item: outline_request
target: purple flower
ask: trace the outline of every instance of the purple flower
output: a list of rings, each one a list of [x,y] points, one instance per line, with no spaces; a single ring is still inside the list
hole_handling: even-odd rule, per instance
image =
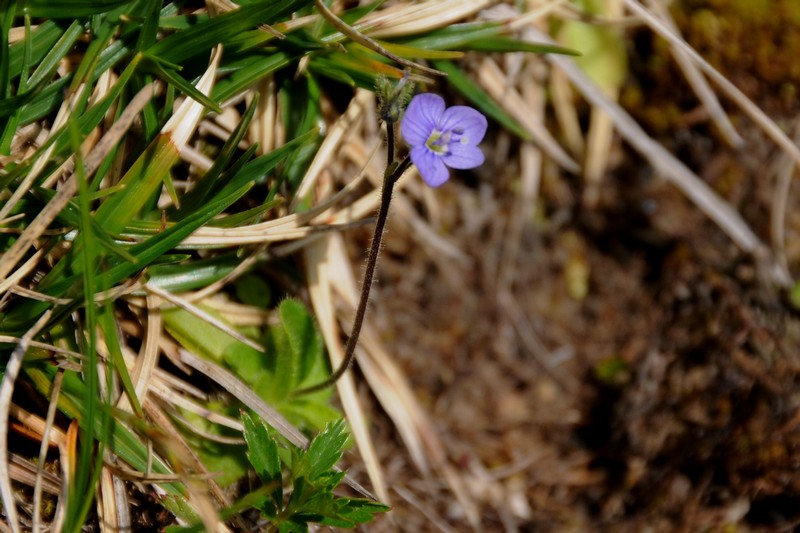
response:
[[[411,148],[409,157],[419,171],[424,181],[431,187],[439,187],[450,177],[447,167],[458,169],[472,169],[484,163],[484,156],[477,146],[483,138],[487,129],[487,120],[480,112],[468,106],[455,106],[445,109],[445,102],[439,95],[429,93],[415,95],[408,106],[401,123],[401,129],[404,139]]]

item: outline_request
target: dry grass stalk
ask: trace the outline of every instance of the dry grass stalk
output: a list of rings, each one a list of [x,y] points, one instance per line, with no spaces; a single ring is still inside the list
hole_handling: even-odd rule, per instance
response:
[[[37,479],[34,487],[32,528],[34,533],[38,533],[41,526],[42,488],[39,480],[45,476],[44,470],[46,463],[46,458],[49,445],[54,444],[59,447],[59,451],[63,451],[63,445],[65,441],[65,435],[58,428],[54,426],[54,422],[57,410],[57,403],[64,375],[63,371],[59,370],[56,375],[53,381],[45,424],[43,428],[40,432],[42,436],[38,458]],[[32,427],[30,423],[23,422],[29,427]],[[22,421],[19,416],[15,414],[18,420]]]
[[[17,509],[17,505],[9,475],[8,430],[12,396],[16,379],[21,369],[22,361],[31,341],[45,325],[53,313],[48,310],[37,321],[23,336],[9,357],[0,385],[0,497],[11,529],[16,533],[21,531]]]
[[[0,280],[5,280],[28,250],[78,191],[77,175],[73,173],[15,242],[4,254],[0,261]],[[118,143],[126,133],[139,113],[155,94],[156,88],[155,84],[150,84],[139,91],[111,128],[106,133],[87,156],[84,162],[84,171],[86,178],[90,177],[113,147]]]

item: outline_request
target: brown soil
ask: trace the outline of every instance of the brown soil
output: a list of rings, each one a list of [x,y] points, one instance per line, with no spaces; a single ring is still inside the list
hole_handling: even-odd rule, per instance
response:
[[[537,215],[525,223],[517,255],[508,229],[515,212],[515,168],[486,166],[451,183],[436,193],[442,234],[472,259],[469,265],[435,257],[423,249],[399,220],[391,223],[371,313],[433,419],[479,506],[484,531],[723,531],[793,531],[800,523],[800,321],[784,295],[765,281],[760,269],[693,205],[622,144],[618,163],[605,178],[600,204],[591,211],[580,206],[580,183],[576,177],[554,173],[543,178]],[[733,119],[748,143],[741,151],[727,147],[703,118],[689,89],[674,82],[679,76],[672,66],[654,69],[654,55],[667,53],[662,46],[631,30],[631,79],[622,95],[649,94],[634,111],[644,124],[740,211],[758,234],[768,241],[773,180],[769,173],[777,151],[750,122],[733,111]],[[416,497],[414,502],[393,493],[394,512],[369,530],[437,531],[436,518],[457,532],[471,529],[443,482],[416,472],[399,438],[381,413],[373,413],[379,449],[390,480]],[[788,67],[783,78],[764,77],[759,56],[737,64],[723,51],[697,36],[698,12],[717,7],[718,2],[685,2],[677,21],[734,82],[748,79],[747,92],[781,124],[792,118],[798,101],[785,98],[799,81]],[[797,266],[797,216],[790,213],[787,232],[790,266]],[[736,21],[769,38],[775,22],[742,18]],[[730,27],[739,2],[718,13],[723,28]],[[795,190],[788,206],[799,205]],[[775,61],[788,58],[784,49]],[[791,31],[800,30],[800,16]],[[777,2],[788,10],[792,2]]]

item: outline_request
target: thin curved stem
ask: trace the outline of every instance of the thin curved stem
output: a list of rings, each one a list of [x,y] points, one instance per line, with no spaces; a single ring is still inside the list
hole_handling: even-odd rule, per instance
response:
[[[394,129],[392,124],[387,124],[387,143],[389,150],[388,159],[389,163],[384,174],[380,206],[362,283],[360,298],[351,333],[348,339],[343,360],[337,369],[324,381],[311,386],[293,391],[291,396],[299,396],[319,391],[332,385],[346,373],[355,358],[355,351],[363,324],[377,262],[380,252],[383,235],[391,201],[394,185],[411,164],[411,160],[407,157],[399,164],[393,161],[394,157]]]
[[[386,122],[387,138],[387,166],[385,171],[384,180],[386,180],[386,175],[391,168],[395,158],[395,128],[393,123]]]

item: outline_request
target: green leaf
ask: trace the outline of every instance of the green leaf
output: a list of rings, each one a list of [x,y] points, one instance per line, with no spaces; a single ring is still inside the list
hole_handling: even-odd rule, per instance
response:
[[[296,386],[306,378],[314,365],[322,354],[322,341],[311,315],[299,301],[292,299],[285,299],[279,306],[279,313],[282,324],[286,332],[293,357],[297,362],[297,373],[292,384]]]
[[[209,359],[218,362],[224,359],[239,375],[252,378],[252,373],[264,365],[262,354],[253,348],[244,344],[227,333],[215,327],[210,326],[206,321],[182,309],[175,308],[167,310],[162,313],[165,327],[184,347]],[[210,309],[203,308],[203,310],[218,319],[224,321],[220,314]]]
[[[315,128],[310,131],[296,138],[277,149],[269,153],[252,160],[245,164],[240,171],[235,174],[230,180],[225,187],[236,187],[243,183],[252,181],[263,182],[267,175],[280,164],[285,162],[292,152],[310,146],[315,147],[319,136],[319,130]],[[277,192],[277,189],[270,191],[269,200],[270,202]],[[221,186],[218,184],[215,189]],[[220,181],[225,182],[224,178]]]
[[[148,470],[160,474],[169,474],[173,473],[166,464],[143,443],[139,436],[125,425],[114,423],[110,446],[112,451],[132,467],[140,471]],[[86,384],[73,372],[64,373],[63,388],[64,394],[59,395],[58,406],[61,411],[74,418],[83,426],[92,427],[99,439],[106,436],[106,429],[103,424],[103,417],[96,417],[92,420],[87,420],[84,402],[75,400],[85,395]],[[163,498],[162,503],[175,514],[187,520],[195,521],[196,516],[183,498],[184,489],[180,483],[161,483],[159,484],[171,497]],[[37,366],[25,366],[25,372],[36,388],[46,397],[51,397],[54,377],[57,370],[54,365],[46,364]],[[137,419],[131,415],[128,426],[134,427]],[[120,416],[121,412],[115,411],[116,416]]]
[[[263,377],[256,385],[256,389],[259,394],[267,403],[276,404],[285,400],[297,379],[297,369],[299,364],[293,354],[285,328],[282,324],[270,328],[265,339],[265,345],[269,358],[269,373]]]
[[[248,414],[242,411],[242,420],[244,427],[244,436],[248,450],[246,454],[248,459],[253,466],[256,472],[265,484],[270,484],[276,482],[281,483],[281,462],[279,457],[277,444],[269,429],[263,421],[254,419]]]
[[[281,523],[278,528],[279,533],[309,533],[308,524],[305,522],[297,522],[290,520]]]
[[[456,24],[430,32],[422,36],[404,39],[399,41],[408,46],[432,50],[444,50],[463,49],[473,43],[502,34],[504,30],[503,24],[496,22],[482,22],[476,23]]]
[[[106,342],[110,355],[114,370],[119,377],[125,393],[135,413],[140,417],[145,417],[127,366],[124,359],[120,346],[121,346],[117,333],[117,326],[111,305],[111,301],[107,301],[101,311],[99,318],[99,324]]]
[[[325,430],[314,438],[307,448],[304,459],[294,471],[294,475],[298,477],[306,477],[309,481],[314,481],[330,471],[330,470],[340,459],[349,436],[345,420],[339,420],[327,426]]]
[[[361,47],[362,53],[357,46],[350,46],[351,53],[337,53],[331,54],[327,57],[319,57],[310,62],[309,69],[312,73],[318,73],[336,79],[345,76],[358,86],[363,88],[374,89],[377,76],[383,75],[389,78],[398,79],[402,77],[403,71],[381,59],[377,55]]]
[[[39,62],[38,66],[28,81],[29,87],[35,87],[47,79],[51,78],[64,58],[72,49],[75,43],[84,31],[82,25],[75,21],[66,30],[51,48],[43,59]]]
[[[180,264],[155,265],[149,268],[148,284],[161,288],[170,292],[183,292],[203,288],[221,279],[232,271],[241,260],[235,253],[231,253],[199,260],[181,262]]]
[[[336,527],[345,528],[353,528],[360,524],[370,522],[374,519],[374,515],[378,513],[388,512],[391,508],[381,503],[370,500],[357,498],[337,498],[337,502],[339,506],[336,517],[327,517],[320,521],[320,524]]]
[[[237,298],[244,304],[258,307],[266,309],[270,304],[272,297],[272,289],[270,285],[262,276],[250,273],[243,276],[235,281],[235,289]]]
[[[284,203],[283,198],[277,198],[255,207],[235,214],[222,216],[212,221],[209,226],[221,228],[234,228],[255,223],[260,221],[266,212]]]

